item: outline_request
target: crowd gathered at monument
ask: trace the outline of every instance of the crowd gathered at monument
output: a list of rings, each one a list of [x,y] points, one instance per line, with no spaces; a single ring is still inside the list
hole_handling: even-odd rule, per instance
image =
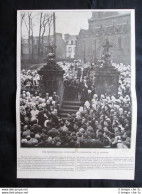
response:
[[[60,110],[61,100],[55,90],[52,95],[48,93],[44,95],[39,91],[41,78],[37,71],[33,70],[21,70],[21,85],[20,108],[21,130],[21,147],[50,147],[71,148],[75,147],[80,148],[120,148],[126,149],[130,148],[131,142],[131,106],[130,83],[131,71],[129,65],[111,63],[119,71],[119,78],[118,95],[110,95],[104,94],[98,95],[95,90],[95,76],[91,73],[96,66],[93,64],[86,66],[81,66],[81,64],[61,62],[60,65],[65,71],[63,78],[64,80],[64,100],[79,100],[82,104],[76,114],[68,114],[67,118],[63,119],[60,114]]]

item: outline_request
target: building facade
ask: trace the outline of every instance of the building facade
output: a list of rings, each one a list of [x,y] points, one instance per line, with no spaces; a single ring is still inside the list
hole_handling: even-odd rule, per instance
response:
[[[104,43],[107,38],[112,46],[110,50],[113,62],[129,64],[130,62],[130,15],[127,11],[127,13],[123,12],[124,13],[116,12],[92,12],[92,17],[88,20],[89,26],[88,30],[85,30],[81,29],[78,36],[77,35],[76,52],[76,58],[81,60],[85,62],[89,61],[92,62],[101,59],[102,54],[103,50],[103,45]]]
[[[30,45],[28,39],[23,39],[22,41],[21,50],[22,54],[22,58],[23,62],[31,62],[35,63],[37,62],[41,62],[46,58],[48,53],[50,52],[52,52],[48,50],[50,44],[52,46],[54,43],[54,36],[52,35],[49,36],[45,36],[41,37],[40,42],[40,48],[39,45],[39,37],[34,37],[30,39]],[[62,34],[60,33],[56,33],[56,59],[59,60],[65,59],[66,55],[66,44],[62,37]]]
[[[72,35],[66,34],[65,33],[64,38],[66,45],[66,58],[70,59],[74,59],[75,58],[76,46],[76,35]]]

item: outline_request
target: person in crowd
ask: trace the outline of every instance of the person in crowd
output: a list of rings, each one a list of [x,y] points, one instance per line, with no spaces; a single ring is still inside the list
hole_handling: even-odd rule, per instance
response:
[[[36,72],[38,71],[33,70],[29,70],[27,71],[23,69],[21,72],[21,86],[24,88],[28,89],[35,88],[33,89],[38,89],[40,85],[40,79],[41,81],[40,75]]]
[[[59,104],[60,103],[60,99],[56,92],[53,92],[53,100],[57,103],[55,104]]]
[[[32,93],[25,90],[21,91],[20,102],[20,110],[21,132],[21,147],[66,147],[70,148],[74,147],[81,148],[107,148],[126,149],[130,148],[131,144],[131,107],[130,84],[130,66],[125,66],[122,64],[113,64],[118,70],[120,72],[119,81],[118,95],[111,95],[103,94],[99,96],[95,93],[95,82],[88,79],[85,76],[81,79],[68,75],[64,76],[64,86],[69,88],[70,84],[72,85],[72,92],[77,93],[81,92],[81,100],[83,104],[78,110],[75,115],[68,115],[67,119],[63,119],[60,117],[60,113],[58,105],[60,100],[56,92],[55,91],[51,97],[47,92],[44,97],[38,92]],[[21,79],[21,83],[24,84],[24,80],[28,79],[33,85],[33,75],[31,70],[27,72],[23,69]],[[67,92],[69,95],[70,91],[67,90],[66,97],[68,97]],[[76,98],[75,95],[71,97]],[[73,68],[70,69],[73,71]]]
[[[64,100],[68,100],[69,98],[69,81],[68,77],[64,77]]]

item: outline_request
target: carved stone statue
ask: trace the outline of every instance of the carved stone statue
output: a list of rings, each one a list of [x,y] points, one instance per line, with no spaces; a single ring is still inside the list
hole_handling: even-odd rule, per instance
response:
[[[111,57],[110,59],[111,56],[109,51],[110,47],[111,47],[113,46],[109,44],[109,40],[107,39],[106,38],[106,42],[103,46],[103,53],[102,58],[104,61],[104,65],[107,66],[111,66]]]
[[[109,40],[107,39],[106,38],[106,42],[103,46],[104,50],[104,54],[108,54],[109,52],[109,48],[113,46],[109,44]]]

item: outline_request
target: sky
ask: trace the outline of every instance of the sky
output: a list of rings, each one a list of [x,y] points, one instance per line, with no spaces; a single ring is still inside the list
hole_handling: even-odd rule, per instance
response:
[[[77,35],[79,33],[80,29],[88,29],[88,19],[91,18],[92,14],[92,12],[86,12],[88,11],[84,12],[71,11],[69,12],[60,12],[56,13],[56,26],[57,32],[62,32],[63,34],[68,33],[73,35]]]
[[[80,29],[88,29],[88,19],[91,18],[92,14],[92,12],[90,11],[76,11],[72,10],[74,11],[57,11],[55,12],[56,18],[56,32],[59,33],[65,34],[68,33],[72,35],[78,35]],[[33,31],[34,36],[38,36],[39,32],[39,14],[40,12],[35,11],[33,12],[32,13],[34,30]],[[23,21],[22,28],[22,37],[27,38],[28,36],[27,30],[25,24],[28,24],[28,20],[26,16],[25,19],[25,23],[24,23]],[[48,31],[47,29],[47,32],[44,34],[47,35]],[[52,30],[51,33],[53,33]]]

